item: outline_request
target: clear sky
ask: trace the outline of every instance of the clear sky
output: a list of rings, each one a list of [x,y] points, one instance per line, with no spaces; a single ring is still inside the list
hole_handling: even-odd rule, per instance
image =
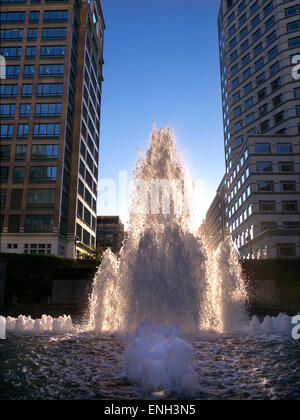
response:
[[[224,174],[224,157],[218,45],[217,19],[220,0],[101,0],[106,26],[104,45],[104,78],[102,102],[101,144],[100,149],[100,178],[113,179],[117,184],[120,170],[131,172],[137,156],[137,147],[145,150],[154,120],[159,128],[169,124],[174,132],[179,150],[183,150],[189,173],[194,180],[201,179],[203,183],[203,194],[199,208],[199,215],[203,217]],[[99,199],[98,214],[107,214],[107,210],[101,204]]]

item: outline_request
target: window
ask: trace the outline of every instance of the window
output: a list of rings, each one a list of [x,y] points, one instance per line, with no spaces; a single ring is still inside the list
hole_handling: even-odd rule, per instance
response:
[[[35,137],[55,137],[59,136],[60,132],[60,124],[34,124],[33,135]]]
[[[27,208],[31,209],[34,208],[45,208],[49,209],[54,207],[55,201],[56,190],[54,189],[29,189],[27,193]]]
[[[242,43],[241,48],[241,53],[245,52],[249,47],[249,40],[247,39],[246,41]]]
[[[234,109],[234,116],[236,117],[240,115],[241,113],[241,106],[238,107]]]
[[[294,16],[300,13],[300,5],[296,5],[285,9],[285,16],[288,17]]]
[[[34,23],[39,22],[39,20],[40,12],[38,11],[30,11],[29,17],[29,21],[30,23]]]
[[[25,97],[31,97],[32,95],[32,84],[24,84],[26,85],[22,85],[22,96]]]
[[[0,127],[0,137],[3,138],[11,138],[13,134],[13,129],[14,125],[12,124],[1,124]]]
[[[252,28],[254,28],[259,24],[260,20],[260,16],[258,15],[257,15],[251,20]]]
[[[278,124],[285,120],[285,115],[284,111],[283,111],[279,113],[274,116],[275,125],[276,124]]]
[[[269,51],[268,52],[268,56],[269,60],[271,60],[275,58],[278,54],[278,47],[276,46]]]
[[[38,29],[28,29],[27,38],[28,41],[32,41],[37,40],[38,34]]]
[[[248,33],[248,27],[246,27],[241,31],[240,32],[240,39],[243,39]]]
[[[18,127],[18,131],[17,133],[18,137],[27,137],[29,132],[29,125],[27,124],[19,124]]]
[[[39,76],[63,76],[64,72],[64,67],[63,63],[62,65],[52,64],[54,65],[40,65],[39,68]]]
[[[280,191],[283,192],[296,192],[296,185],[294,181],[283,181],[281,182],[280,183]]]
[[[16,166],[18,167],[14,167],[13,176],[13,182],[16,183],[22,183],[24,182],[25,172],[25,167],[24,167]]]
[[[252,82],[251,82],[247,84],[244,89],[244,94],[246,95],[252,91]]]
[[[258,184],[258,191],[261,192],[273,192],[274,190],[274,185],[273,181],[259,181]]]
[[[64,57],[66,52],[66,47],[64,46],[42,46],[41,49],[41,57]]]
[[[271,1],[268,5],[264,7],[264,16],[267,16],[273,9],[273,1]]]
[[[287,31],[289,32],[298,31],[300,28],[300,20],[292,22],[291,22],[287,24]]]
[[[270,74],[272,75],[279,71],[280,70],[280,66],[279,62],[277,62],[271,66],[269,70],[270,70]]]
[[[235,131],[237,131],[241,130],[242,126],[242,121],[238,121],[240,122],[235,123]]]
[[[67,32],[66,28],[49,28],[47,29],[43,29],[42,32],[42,39],[66,39]]]
[[[0,15],[0,23],[2,24],[7,23],[5,24],[18,23],[24,23],[25,21],[25,12],[21,11],[23,12],[1,12]]]
[[[264,60],[262,56],[258,61],[255,62],[255,70],[257,71],[261,69],[264,65]]]
[[[11,29],[9,30],[1,30],[0,33],[0,38],[1,40],[16,41],[14,40],[19,41],[23,40],[23,36],[24,32],[22,29]]]
[[[264,121],[264,122],[260,124],[260,129],[261,133],[262,133],[266,131],[270,128],[270,124],[269,120],[268,120]]]
[[[300,46],[300,36],[297,37],[289,39],[289,48],[293,48],[298,47]]]
[[[248,79],[251,75],[251,68],[248,68],[247,70],[243,72],[243,79],[244,81]]]
[[[8,227],[8,233],[18,233],[20,229],[20,216],[18,215],[11,215],[9,216]]]
[[[25,65],[24,68],[24,77],[33,77],[34,75],[34,65]]]
[[[16,104],[0,104],[0,117],[9,118],[14,117],[15,113]]]
[[[5,183],[7,183],[8,179],[9,169],[9,167],[0,167],[0,182]]]
[[[277,79],[272,82],[271,83],[271,87],[272,91],[274,91],[281,87],[281,78],[279,78]]]
[[[9,161],[10,159],[11,150],[11,146],[9,145],[0,145],[0,161]]]
[[[297,201],[293,201],[292,200],[288,201],[283,201],[282,204],[282,211],[285,212],[297,212]]]
[[[38,84],[37,89],[37,96],[62,96],[63,90],[63,84]]]
[[[236,65],[232,67],[231,72],[232,76],[238,72],[238,64],[236,64]]]
[[[294,244],[287,244],[283,243],[285,244],[277,244],[277,253],[278,257],[287,258],[292,257],[296,257],[296,245]]]
[[[260,44],[259,44],[253,49],[254,55],[255,56],[259,54],[262,50],[263,49],[262,44],[261,42]]]
[[[21,104],[20,107],[20,117],[29,117],[30,115],[31,108],[31,104]]]
[[[298,88],[294,88],[294,97],[296,98],[300,98],[300,87],[296,87]]]
[[[55,182],[57,177],[57,167],[53,166],[48,167],[44,166],[46,167],[31,167],[30,170],[30,182]]]
[[[277,36],[276,31],[273,32],[269,35],[268,35],[266,39],[267,41],[267,45],[269,45],[276,40]]]
[[[260,173],[271,172],[273,171],[272,162],[257,162],[257,171]]]
[[[252,38],[253,36],[253,42],[255,42],[259,39],[260,39],[262,35],[261,30],[262,29],[258,29],[255,33],[254,31]]]
[[[267,32],[275,23],[275,17],[273,16],[268,20],[266,21],[265,26]]]
[[[53,230],[53,216],[51,215],[29,215],[31,216],[26,216],[25,221],[25,233],[29,233],[36,232],[43,233],[52,232]]]
[[[23,189],[13,189],[11,192],[11,198],[10,209],[15,210],[21,209],[22,205],[22,203]]]
[[[276,212],[276,203],[275,201],[267,200],[262,200],[264,201],[259,201],[259,211],[262,212]]]
[[[21,57],[22,49],[21,47],[1,47],[0,50],[0,55],[1,55],[7,59],[17,59]]]
[[[34,46],[28,46],[30,47],[26,47],[26,58],[31,59],[35,58],[36,54],[36,47]]]
[[[7,65],[6,68],[6,78],[18,78],[19,76],[20,70],[20,66],[18,65]]]
[[[6,200],[6,190],[1,189],[0,192],[0,207],[1,209],[5,208]]]
[[[16,145],[15,154],[15,161],[25,161],[26,159],[27,146],[25,145]]]
[[[268,104],[265,104],[259,107],[259,112],[260,116],[261,116],[267,113],[268,111]]]
[[[239,102],[240,96],[240,92],[238,92],[234,95],[233,96],[233,101],[235,104],[238,100]]]
[[[265,80],[265,73],[263,73],[258,76],[256,78],[257,85],[258,85],[264,82]]]
[[[31,160],[34,161],[39,161],[57,159],[58,157],[58,145],[34,145],[32,146],[31,155]]]
[[[247,124],[249,124],[255,121],[255,113],[252,113],[246,116],[246,120]]]
[[[245,103],[245,109],[248,109],[253,106],[254,100],[253,102],[253,97],[249,98]]]
[[[279,162],[278,166],[279,172],[284,173],[282,172],[289,173],[294,172],[294,166],[293,162]]]
[[[44,23],[55,22],[67,22],[68,18],[68,11],[66,10],[55,11],[50,10],[52,11],[45,11],[44,14],[44,20],[43,18]]]
[[[257,143],[255,146],[255,150],[257,154],[270,154],[271,152],[271,148],[269,143]]]
[[[59,103],[53,103],[49,104],[46,103],[42,104],[36,104],[35,111],[35,115],[36,117],[45,116],[60,116],[61,112],[61,104]]]

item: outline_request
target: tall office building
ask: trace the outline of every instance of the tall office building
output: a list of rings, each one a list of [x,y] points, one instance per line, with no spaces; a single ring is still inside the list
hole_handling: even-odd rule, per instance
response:
[[[300,0],[222,0],[218,20],[225,150],[226,171],[225,180],[225,214],[227,230],[231,234],[243,257],[250,258],[291,257],[300,256],[300,79],[295,66],[300,60]]]
[[[1,45],[0,54],[6,59],[6,80],[1,80],[1,160],[0,164],[1,208],[1,252],[32,253],[56,254],[69,258],[92,254],[96,244],[96,212],[102,79],[104,21],[99,0],[1,0]]]

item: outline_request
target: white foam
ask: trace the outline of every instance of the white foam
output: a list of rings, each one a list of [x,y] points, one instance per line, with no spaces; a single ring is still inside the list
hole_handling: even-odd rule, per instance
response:
[[[292,330],[294,326],[292,322],[293,318],[281,312],[277,317],[266,316],[262,322],[259,322],[258,316],[254,316],[250,322],[247,329],[250,333],[265,334],[269,335],[271,334],[287,336],[291,336]]]
[[[6,322],[7,332],[24,333],[55,333],[60,334],[70,332],[73,330],[73,325],[71,317],[65,315],[58,318],[52,318],[51,316],[43,315],[41,319],[32,319],[31,316],[26,317],[26,316],[21,315],[17,318],[7,317]]]
[[[137,329],[130,341],[130,344],[125,353],[126,376],[132,381],[138,383],[144,388],[156,393],[164,391],[169,391],[192,392],[196,387],[195,372],[193,366],[193,351],[189,344],[187,344],[180,330],[176,326],[170,327],[161,326],[155,329],[151,322],[143,322]]]

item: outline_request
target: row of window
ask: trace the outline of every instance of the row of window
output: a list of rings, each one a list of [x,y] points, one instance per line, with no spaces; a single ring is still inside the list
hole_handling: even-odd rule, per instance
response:
[[[61,103],[36,103],[35,108],[34,116],[39,117],[60,116],[61,114],[62,107]],[[0,117],[11,118],[15,116],[15,112],[16,106],[15,104],[0,104]],[[29,117],[31,113],[31,104],[20,104],[19,113],[19,117]]]
[[[290,154],[293,152],[292,145],[291,143],[277,143],[276,146],[276,153],[279,154]],[[255,146],[255,153],[260,154],[271,154],[271,144],[269,143],[257,143]]]
[[[33,130],[32,137],[59,137],[60,133],[60,123],[54,124],[33,124]],[[5,139],[12,138],[13,136],[14,124],[0,124],[0,138]],[[17,137],[28,137],[29,133],[29,124],[18,124],[17,131]]]
[[[31,160],[33,161],[56,160],[58,157],[59,145],[32,145],[31,150]],[[16,145],[15,152],[15,161],[25,161],[27,153],[27,145]],[[11,145],[0,145],[0,161],[10,161],[11,155]]]
[[[66,40],[67,36],[67,28],[43,28],[41,32],[41,39],[46,41],[47,40]],[[1,30],[1,39],[11,41],[22,41],[24,38],[24,29],[14,29],[12,30]],[[3,50],[3,56],[9,59],[13,59],[20,58],[22,53],[22,47],[5,47]],[[39,30],[35,28],[32,28],[27,30],[27,41],[37,41],[39,34]]]
[[[95,237],[92,235],[87,231],[80,225],[77,222],[76,227],[76,234],[77,240],[88,246],[92,247],[92,249],[95,245]]]
[[[82,200],[78,200],[77,203],[77,217],[79,217],[85,223],[90,227],[95,230],[96,226],[96,219],[91,213],[84,205],[81,201]]]
[[[276,192],[274,181],[268,180],[264,181],[259,181],[258,184],[258,192],[265,192],[263,193],[270,192]],[[277,192],[285,193],[296,192],[296,183],[293,181],[280,181],[279,186],[279,191]]]
[[[56,189],[27,189],[27,196],[26,205],[27,209],[37,209],[35,208],[44,209],[49,209],[53,208],[55,204],[56,194]],[[22,208],[23,193],[23,189],[13,189],[11,192],[10,209],[14,210],[18,210]],[[0,204],[1,208],[4,208],[6,204],[7,192],[6,190],[1,190],[0,195]]]
[[[41,46],[40,51],[40,58],[64,58],[66,54],[66,45],[59,45],[57,46]],[[3,51],[6,56],[4,57],[14,57],[17,53],[17,57],[20,57],[21,52],[18,47],[3,47]],[[27,46],[25,52],[25,59],[35,59],[37,51],[37,47],[33,46]],[[2,33],[8,31],[1,31],[1,40],[3,40]],[[10,73],[7,73],[6,76],[9,77]],[[18,68],[20,66],[13,66]],[[3,34],[6,35],[8,34]]]
[[[62,64],[53,64],[49,65],[39,65],[38,74],[40,76],[46,77],[59,76],[63,76],[64,74],[64,65]],[[23,72],[23,77],[25,77],[29,78],[34,77],[35,71],[35,66],[33,65],[24,65]],[[14,77],[14,78],[19,76],[20,68],[19,66],[8,66],[7,70],[6,70],[9,77]]]
[[[262,173],[269,172],[267,173],[273,172],[274,167],[273,162],[269,161],[267,162],[257,162],[256,165],[256,169],[258,173]],[[291,161],[287,162],[279,162],[277,167],[277,171],[280,173],[293,173],[294,171],[294,163]]]
[[[29,172],[29,182],[35,182],[39,183],[50,182],[56,182],[57,176],[57,166],[45,166],[39,167],[35,167],[30,167]],[[18,166],[13,168],[13,183],[24,183],[25,175],[26,168],[24,167]],[[9,175],[10,167],[0,167],[0,182],[7,183]]]
[[[25,23],[26,13],[25,11],[18,11],[16,12],[0,12],[0,24],[4,24]],[[43,23],[60,22],[68,22],[68,10],[45,10],[43,16]],[[38,23],[40,18],[40,11],[29,11],[29,23]]]
[[[24,233],[51,233],[53,230],[53,223],[54,219],[53,215],[26,215],[25,220]],[[9,215],[8,222],[8,233],[19,233],[21,225],[21,215]]]
[[[43,96],[47,97],[62,96],[63,92],[63,83],[41,83],[37,85],[36,94],[37,97]],[[0,87],[0,97],[16,97],[18,93],[18,85],[16,84],[10,85],[12,84],[2,84]],[[33,94],[33,84],[23,84],[22,89],[21,96],[26,97],[31,97]]]

